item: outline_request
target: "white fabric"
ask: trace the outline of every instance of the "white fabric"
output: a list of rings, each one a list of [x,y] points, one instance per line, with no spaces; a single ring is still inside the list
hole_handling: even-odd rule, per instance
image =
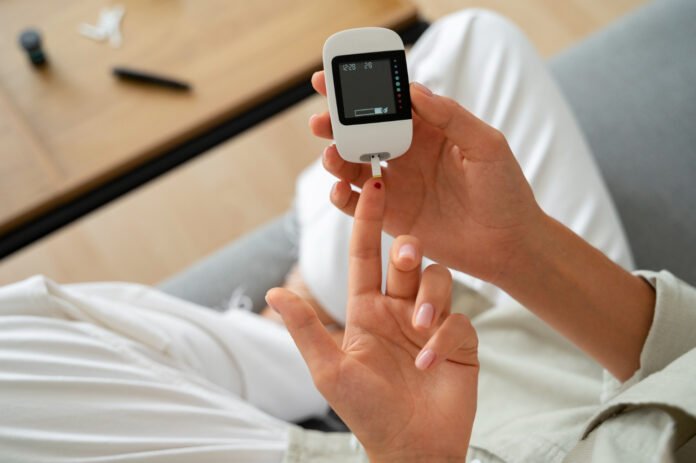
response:
[[[491,12],[468,10],[438,20],[418,41],[408,57],[410,80],[421,82],[437,93],[451,97],[505,134],[542,208],[625,268],[633,270],[631,253],[613,204],[578,125],[541,58],[527,39],[514,25]],[[329,203],[329,193],[335,179],[317,162],[298,179],[296,205],[301,229],[300,252],[300,268],[303,276],[319,302],[338,320],[344,321],[347,290],[347,251],[352,221]],[[484,295],[493,303],[509,301],[509,297],[496,287],[456,271],[453,277]],[[383,259],[386,264],[392,238],[385,234],[383,238]]]
[[[280,325],[244,311],[234,310],[223,315],[139,285],[114,283],[60,286],[39,276],[0,289],[0,453],[2,461],[135,461],[158,462],[221,461],[280,462],[285,454],[289,421],[327,412],[327,405],[314,387],[304,363],[287,331]]]
[[[137,285],[119,284],[60,286],[39,276],[0,289],[0,453],[7,462],[77,461],[82,462],[227,462],[365,462],[365,456],[350,435],[329,435],[300,430],[259,410],[260,406],[288,418],[325,409],[305,376],[290,369],[302,367],[292,346],[282,346],[288,335],[272,323],[242,311],[221,315]],[[672,461],[673,447],[682,445],[696,433],[696,340],[685,327],[696,325],[696,290],[666,273],[641,273],[657,287],[656,315],[641,356],[643,367],[604,404],[600,399],[603,386],[601,369],[518,304],[508,304],[471,316],[481,339],[479,405],[468,460],[493,463],[525,461],[566,462],[642,461]],[[695,445],[676,453],[677,461],[693,461]]]
[[[637,273],[655,284],[657,295],[654,319],[641,355],[641,367],[628,382],[621,384],[563,338],[538,320],[528,311],[514,303],[501,305],[474,317],[472,321],[479,335],[481,369],[479,383],[479,405],[471,443],[470,457],[484,462],[565,461],[569,463],[617,461],[647,462],[670,461],[674,447],[678,448],[696,433],[696,395],[692,392],[696,379],[696,338],[691,334],[696,323],[696,290],[667,272],[658,273],[641,271]]]

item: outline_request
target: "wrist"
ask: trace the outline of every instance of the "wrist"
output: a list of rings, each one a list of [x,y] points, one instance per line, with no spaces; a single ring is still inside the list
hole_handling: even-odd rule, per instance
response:
[[[538,218],[530,224],[519,238],[514,249],[513,248],[504,264],[500,269],[492,283],[512,295],[528,284],[527,277],[534,275],[538,276],[553,269],[556,265],[558,259],[562,259],[562,250],[559,245],[559,237],[565,227],[542,211],[541,210]]]
[[[368,457],[370,463],[465,463],[468,449],[469,436],[464,436],[463,446],[448,453],[442,447],[432,452],[425,448],[408,448],[388,449],[386,448],[375,451],[364,448],[365,452]]]
[[[465,462],[466,458],[465,456],[448,456],[428,455],[424,454],[420,455],[408,454],[397,454],[386,456],[373,456],[368,453],[368,458],[370,463],[461,463]]]
[[[545,215],[524,238],[495,282],[498,286],[590,356],[620,380],[627,380],[639,366],[640,353],[652,322],[655,294],[647,285],[612,261],[600,251],[553,218]]]

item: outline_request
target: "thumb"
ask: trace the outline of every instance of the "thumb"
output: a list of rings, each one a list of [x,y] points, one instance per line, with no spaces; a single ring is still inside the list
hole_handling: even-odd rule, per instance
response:
[[[266,300],[270,307],[280,314],[289,332],[308,366],[315,381],[318,375],[326,375],[326,370],[337,364],[343,354],[318,318],[313,308],[305,301],[289,290],[281,288],[272,288],[266,295]]]
[[[497,149],[485,149],[486,146],[494,146],[487,141],[495,143],[502,135],[501,133],[478,118],[454,100],[449,98],[432,93],[428,88],[415,81],[411,86],[410,94],[414,110],[425,122],[442,130],[445,136],[465,153],[467,158],[484,161],[489,160],[497,154]]]

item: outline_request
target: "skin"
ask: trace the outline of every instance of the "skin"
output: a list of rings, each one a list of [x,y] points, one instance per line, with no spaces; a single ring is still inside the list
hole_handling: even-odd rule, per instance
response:
[[[383,175],[390,187],[385,214],[385,230],[394,236],[404,233],[412,234],[421,240],[426,255],[443,264],[497,285],[574,343],[620,380],[628,380],[640,366],[640,354],[652,322],[655,302],[654,289],[642,279],[625,271],[566,227],[544,213],[538,205],[517,161],[502,134],[474,116],[451,99],[433,94],[420,84],[412,84],[410,89],[414,113],[414,140],[408,153],[390,162]],[[324,151],[323,162],[326,169],[341,180],[332,191],[331,200],[340,210],[353,215],[359,193],[350,190],[350,184],[359,185],[370,175],[368,165],[343,162],[333,144]],[[328,112],[310,118],[310,128],[316,136],[331,138],[331,127]],[[322,71],[312,76],[312,84],[321,95],[327,94]]]
[[[423,253],[444,265],[496,284],[623,381],[629,379],[640,365],[640,355],[654,316],[655,294],[653,288],[640,278],[632,275],[541,210],[504,136],[450,99],[434,94],[416,83],[410,89],[413,107],[414,137],[410,150],[383,169],[383,181],[389,188],[375,189],[368,165],[345,163],[331,144],[323,153],[324,167],[339,179],[331,193],[332,204],[356,218],[351,245],[349,316],[341,349],[328,336],[311,305],[284,289],[269,291],[269,303],[278,310],[310,367],[314,380],[322,393],[364,445],[372,461],[463,461],[474,417],[477,363],[473,359],[475,333],[471,325],[448,313],[451,284],[443,284],[445,276],[429,278],[424,273],[418,295],[379,294],[379,264],[368,265],[369,258],[379,260],[378,232],[383,229],[396,238],[387,284],[394,290],[406,265],[399,258],[406,243],[417,248],[418,262]],[[309,126],[316,136],[332,139],[330,116],[325,113],[310,117]],[[323,72],[312,76],[313,87],[322,95],[326,94]],[[419,316],[425,303],[432,304],[430,322],[421,327]],[[425,363],[421,360],[429,349],[435,360]],[[360,193],[352,190],[351,185],[363,188]]]
[[[322,324],[327,327],[331,336],[338,345],[342,345],[343,339],[344,329],[323,307],[314,297],[310,290],[305,283],[296,264],[288,274],[283,285],[283,287],[291,291],[303,299],[313,308]],[[285,323],[278,313],[267,306],[261,312],[261,316],[281,324]]]
[[[387,291],[381,293],[381,239],[386,193],[383,182],[370,179],[366,183],[356,209],[349,257],[349,292],[345,333],[341,347],[335,343],[310,304],[285,288],[273,288],[267,295],[268,305],[279,313],[308,365],[317,388],[363,444],[372,462],[415,462],[464,461],[475,414],[478,370],[477,337],[468,319],[461,314],[450,314],[451,276],[447,269],[439,265],[431,265],[421,274],[421,247],[417,237],[401,236],[395,240],[387,273]],[[427,326],[414,326],[414,310],[426,301],[439,308],[440,316]]]

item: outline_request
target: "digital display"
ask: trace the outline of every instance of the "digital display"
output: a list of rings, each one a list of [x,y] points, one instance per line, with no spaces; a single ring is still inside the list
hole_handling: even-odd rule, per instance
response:
[[[404,51],[394,51],[340,56],[333,59],[333,72],[339,117],[342,123],[347,125],[405,119],[411,119],[410,99],[408,92],[408,79]]]
[[[372,60],[344,63],[339,66],[343,103],[343,112],[345,118],[362,117],[383,114],[394,114],[396,110],[396,103],[392,88],[392,74],[389,58],[379,60]]]

